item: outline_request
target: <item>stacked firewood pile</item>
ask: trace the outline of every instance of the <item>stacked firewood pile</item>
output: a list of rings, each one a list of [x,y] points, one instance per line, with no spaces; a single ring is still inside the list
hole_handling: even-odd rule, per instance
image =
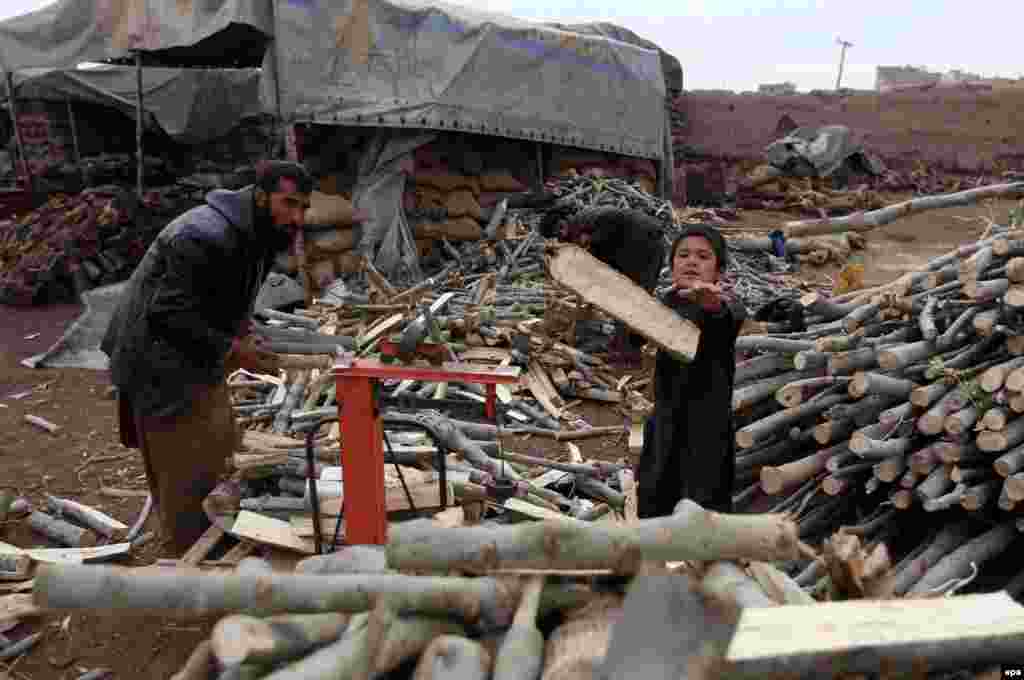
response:
[[[202,189],[183,180],[183,184],[148,192],[141,205],[129,191],[112,186],[97,187],[72,195],[61,194],[51,197],[45,205],[16,219],[0,221],[0,302],[7,304],[28,305],[71,299],[78,290],[116,282],[128,277],[160,228],[178,214],[202,201]]]
[[[738,499],[743,507],[794,512],[804,541],[822,541],[840,525],[852,525],[856,533],[905,558],[874,593],[898,595],[958,590],[975,580],[998,588],[1022,571],[1020,564],[996,559],[1018,543],[1024,472],[1024,368],[1024,329],[1018,314],[1024,270],[1024,234],[1002,230],[930,262],[927,267],[876,290],[831,299],[814,293],[801,298],[808,329],[794,334],[781,325],[764,325],[763,334],[740,337],[738,346],[749,358],[738,365],[734,408],[743,422],[736,434]],[[824,574],[812,563],[797,580],[813,586]],[[1024,577],[1014,578],[1009,590],[1021,593]],[[876,577],[885,576],[885,560],[878,556]]]

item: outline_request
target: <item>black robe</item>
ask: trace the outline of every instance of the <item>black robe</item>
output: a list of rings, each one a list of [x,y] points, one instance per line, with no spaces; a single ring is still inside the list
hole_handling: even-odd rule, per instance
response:
[[[655,410],[645,426],[643,449],[637,469],[638,485],[638,514],[640,518],[671,515],[676,504],[683,498],[691,499],[707,509],[731,513],[735,466],[734,428],[732,412],[732,398],[735,370],[735,347],[737,335],[746,315],[739,305],[724,305],[719,312],[708,312],[670,292],[662,301],[681,316],[696,323],[702,329],[697,353],[692,363],[683,363],[662,350],[657,353],[655,373]]]

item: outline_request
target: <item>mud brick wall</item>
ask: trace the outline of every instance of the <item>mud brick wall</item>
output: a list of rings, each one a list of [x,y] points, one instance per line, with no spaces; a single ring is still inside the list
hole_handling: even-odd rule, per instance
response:
[[[845,96],[830,94],[806,94],[791,96],[746,95],[716,92],[686,92],[673,102],[675,124],[673,129],[677,165],[686,165],[703,157],[735,162],[760,159],[764,147],[778,137],[778,125],[787,116],[799,126],[838,124],[848,125],[864,144],[894,168],[905,167],[921,160],[950,172],[987,173],[1024,168],[1024,88],[984,91],[944,90],[885,93],[858,93]]]

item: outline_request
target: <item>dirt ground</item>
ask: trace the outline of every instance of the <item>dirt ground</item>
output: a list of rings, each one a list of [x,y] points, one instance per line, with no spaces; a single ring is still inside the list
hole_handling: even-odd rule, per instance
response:
[[[81,310],[72,305],[38,309],[0,308],[3,322],[0,326],[0,485],[16,488],[39,507],[45,506],[45,494],[72,498],[100,509],[130,525],[142,507],[142,498],[111,498],[100,494],[100,486],[144,490],[146,482],[138,453],[121,447],[117,436],[115,402],[108,397],[109,381],[105,373],[86,370],[35,370],[22,367],[18,362],[49,347]],[[28,654],[1,666],[13,678],[65,680],[97,668],[111,668],[115,678],[168,678],[181,667],[195,645],[209,633],[210,622],[177,622],[161,618],[78,614],[63,618],[48,616],[24,622],[4,634],[16,639],[33,632],[45,631],[45,639]],[[989,218],[1003,223],[1013,203],[1004,201],[987,206],[945,209],[914,216],[871,233],[865,258],[867,286],[883,283],[984,232]],[[613,460],[626,456],[626,439],[609,437],[577,442],[585,456]],[[553,456],[565,455],[565,444],[533,437],[515,442],[517,453]],[[24,547],[45,546],[45,542],[16,521],[3,526],[0,540]],[[586,403],[575,410],[595,426],[622,423],[622,417],[609,409]],[[777,224],[794,216],[748,211],[744,213],[746,224]],[[159,542],[152,542],[125,563],[140,566],[155,561]],[[61,426],[54,435],[24,421],[26,414],[39,416]],[[804,267],[803,277],[821,277],[835,272]],[[156,519],[150,519],[146,530],[156,530]]]

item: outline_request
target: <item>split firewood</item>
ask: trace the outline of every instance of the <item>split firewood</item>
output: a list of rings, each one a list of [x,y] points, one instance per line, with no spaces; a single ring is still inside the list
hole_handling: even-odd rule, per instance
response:
[[[99,534],[115,541],[127,534],[129,527],[121,522],[98,510],[74,501],[47,495],[47,504],[56,517],[66,516],[75,520]]]
[[[33,511],[28,518],[28,524],[34,530],[63,545],[76,548],[97,546],[97,537],[88,530],[74,525],[39,511]]]

